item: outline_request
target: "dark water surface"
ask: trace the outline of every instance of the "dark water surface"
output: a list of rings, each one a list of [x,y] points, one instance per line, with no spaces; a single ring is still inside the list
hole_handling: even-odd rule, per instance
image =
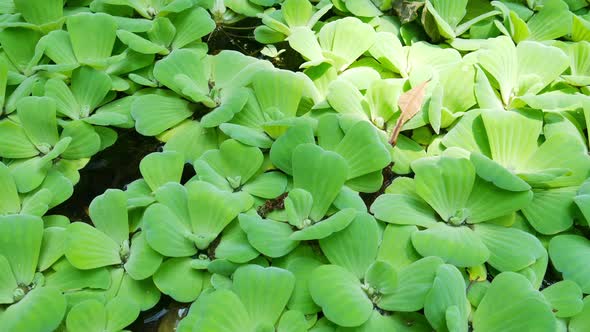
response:
[[[87,210],[90,203],[96,196],[100,195],[109,188],[122,189],[131,182],[142,177],[139,171],[139,163],[144,156],[159,149],[162,143],[152,137],[143,136],[133,130],[118,130],[119,137],[114,145],[92,157],[89,163],[80,172],[80,182],[75,186],[73,196],[65,202],[49,211],[48,214],[59,214],[67,216],[73,221],[89,221]]]

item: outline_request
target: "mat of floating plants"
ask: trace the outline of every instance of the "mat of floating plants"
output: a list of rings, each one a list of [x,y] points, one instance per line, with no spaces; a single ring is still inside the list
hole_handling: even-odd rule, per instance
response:
[[[115,332],[119,331],[196,332],[468,332],[590,332],[590,30],[590,0],[125,0],[0,0],[0,332]]]

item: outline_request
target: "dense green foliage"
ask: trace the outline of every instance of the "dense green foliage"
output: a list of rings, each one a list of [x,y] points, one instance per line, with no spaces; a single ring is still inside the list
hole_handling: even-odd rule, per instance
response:
[[[585,0],[323,0],[313,3],[305,0],[0,0],[0,332],[122,331],[165,296],[192,306],[176,328],[180,332],[477,331],[590,331],[590,134],[590,3]],[[145,155],[139,167],[143,178],[94,198],[88,209],[88,220],[73,220],[50,212],[72,196],[82,170],[95,155],[113,145],[124,128],[163,142],[163,151]],[[217,32],[233,28],[245,20],[257,24],[251,37],[261,44],[258,59],[233,50],[211,51],[207,42]],[[299,70],[280,67],[285,50],[301,57]]]

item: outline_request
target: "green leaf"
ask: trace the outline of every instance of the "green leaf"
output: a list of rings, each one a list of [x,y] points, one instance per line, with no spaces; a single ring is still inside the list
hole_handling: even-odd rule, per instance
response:
[[[69,312],[66,320],[67,328],[72,331],[79,330],[90,331],[94,332],[105,331],[107,320],[105,305],[95,300],[88,300],[75,305]]]
[[[18,191],[22,193],[27,193],[39,187],[47,175],[50,166],[51,159],[47,158],[35,157],[24,161],[14,162],[10,165],[11,170],[11,174],[17,186]]]
[[[549,254],[554,267],[558,271],[562,273],[565,280],[570,280],[576,282],[585,294],[590,292],[590,267],[588,261],[590,250],[590,241],[580,236],[574,235],[559,235],[552,238],[549,244]]]
[[[154,78],[163,85],[169,88],[180,95],[187,95],[196,102],[200,102],[209,98],[204,95],[209,94],[208,80],[210,75],[210,67],[204,52],[198,50],[188,49],[179,49],[172,52],[162,60],[158,61],[154,67],[153,72]],[[182,77],[182,81],[178,79]]]
[[[147,136],[154,136],[160,134],[164,131],[177,125],[189,117],[193,114],[190,104],[186,101],[176,97],[152,94],[137,97],[133,102],[131,106],[131,113],[136,122],[136,130],[141,134]]]
[[[59,0],[48,0],[50,1],[38,0],[31,1],[23,0],[15,0],[14,5],[18,12],[21,13],[25,20],[30,23],[37,25],[44,25],[42,24],[53,22],[61,18],[63,14],[63,3]]]
[[[475,181],[473,189],[466,205],[469,211],[469,215],[467,222],[473,224],[488,221],[514,212],[529,205],[533,197],[533,192],[529,190],[517,192],[503,190],[489,182],[485,181],[478,177]]]
[[[382,240],[377,257],[378,260],[382,260],[387,262],[398,270],[418,260],[420,256],[414,248],[411,242],[411,235],[419,229],[415,226],[407,226],[387,225],[384,231]]]
[[[117,244],[114,240],[95,228],[87,224],[80,222],[71,223],[67,228],[66,246],[65,255],[69,262],[77,268],[82,269],[91,269],[121,263],[120,250],[120,244]]]
[[[393,194],[385,194],[379,196],[371,206],[370,210],[377,219],[390,223],[403,225],[407,224],[425,227],[429,227],[436,224],[437,220],[434,210],[425,202],[421,199],[407,195]]]
[[[106,316],[107,318],[106,331],[119,331],[130,325],[139,317],[140,311],[139,306],[131,300],[120,296],[118,296],[110,300],[106,305]]]
[[[347,165],[345,159],[333,152],[326,151],[319,147],[311,144],[304,144],[298,146],[293,153],[293,172],[294,188],[301,188],[309,192],[314,199],[314,204],[311,210],[310,217],[314,220],[319,220],[323,217],[338,194],[347,176]]]
[[[140,232],[135,234],[131,240],[130,253],[128,258],[124,265],[126,271],[134,280],[143,280],[153,275],[159,267],[162,262],[163,258],[162,256],[148,245],[144,232]]]
[[[482,117],[490,144],[491,153],[492,159],[506,168],[515,170],[522,169],[525,163],[534,153],[537,148],[537,139],[541,131],[542,121],[535,116],[511,111],[509,112],[499,112],[489,111],[487,112],[482,112]],[[519,142],[517,145],[513,142]]]
[[[208,129],[204,128],[196,121],[185,121],[162,135],[162,140],[169,135],[164,146],[164,151],[176,151],[183,154],[185,158],[185,162],[191,162],[200,157],[205,151],[217,148],[217,131],[213,129]]]
[[[66,22],[68,31],[70,35],[73,50],[79,62],[83,64],[92,65],[101,65],[111,54],[116,38],[117,23],[112,16],[102,13],[90,14],[92,13],[79,13],[68,17]]]
[[[287,219],[289,223],[293,226],[300,228],[300,229],[304,227],[304,224],[310,213],[313,205],[313,198],[310,193],[302,189],[297,188],[290,191],[288,195],[284,201],[285,210],[287,214]]]
[[[169,52],[167,48],[158,44],[154,43],[149,40],[143,38],[131,32],[124,30],[117,30],[116,34],[119,39],[123,43],[133,50],[140,53],[145,54],[157,54],[167,55]]]
[[[16,281],[20,285],[29,285],[33,280],[37,265],[42,242],[43,230],[43,221],[38,217],[23,215],[10,215],[8,216],[0,216],[0,255],[3,255],[9,262]]]
[[[468,159],[449,157],[433,157],[416,160],[412,165],[415,175],[416,192],[441,216],[444,221],[450,221],[455,217],[457,212],[466,207],[467,202],[475,181],[475,169]]]
[[[9,27],[1,29],[0,34],[0,43],[2,43],[4,52],[14,65],[18,71],[24,72],[25,71],[29,72],[30,70],[29,66],[31,61],[35,54],[35,46],[41,37],[41,32],[32,29],[21,27]]]
[[[251,319],[259,325],[268,325],[272,326],[277,322],[291,295],[295,284],[295,278],[292,273],[286,270],[273,267],[263,267],[256,265],[247,265],[237,269],[233,276],[233,284],[232,289],[238,296],[246,309]]]
[[[475,168],[477,175],[483,179],[492,183],[499,188],[512,191],[523,191],[528,190],[532,187],[523,180],[499,164],[482,154],[477,152],[471,152],[470,159]]]
[[[541,181],[540,185],[530,181],[526,178],[533,186],[542,187],[559,187],[574,186],[579,184],[585,180],[590,168],[590,161],[585,144],[575,135],[565,132],[559,132],[551,136],[546,125],[545,134],[547,139],[536,151],[527,162],[523,169],[525,173],[540,173],[541,176],[548,172],[549,178]],[[554,172],[558,174],[550,174]],[[520,173],[519,176],[524,177]]]
[[[223,133],[232,138],[244,144],[257,147],[266,149],[271,147],[273,141],[265,133],[253,128],[248,127],[231,123],[222,123],[219,127]]]
[[[411,168],[410,166],[413,161],[421,158],[426,157],[426,152],[423,147],[419,145],[419,144],[403,135],[399,135],[398,140],[395,145],[393,149],[392,156],[392,161],[394,164],[392,168],[393,171],[398,174],[407,174],[411,172]]]
[[[477,52],[478,58],[481,68],[491,75],[494,80],[498,82],[501,98],[504,105],[509,103],[512,91],[516,89],[517,79],[517,58],[516,49],[511,39],[506,36],[502,36],[493,39],[489,39],[486,43],[482,45],[482,49]]]
[[[233,332],[234,331],[253,331],[256,323],[250,319],[249,314],[246,310],[239,297],[233,292],[229,290],[222,289],[214,292],[198,300],[199,318],[193,326],[193,330],[206,331]],[[232,311],[232,315],[226,315],[229,307]]]
[[[299,243],[299,241],[295,241],[289,238],[293,231],[288,224],[268,219],[263,219],[256,215],[240,214],[239,217],[240,227],[247,233],[248,240],[253,247],[264,255],[275,258],[284,256],[293,250]]]
[[[571,318],[568,327],[570,332],[582,332],[587,331],[590,321],[590,297],[586,296],[583,301],[584,305],[583,310],[575,316]]]
[[[395,288],[397,285],[397,275],[396,271],[393,266],[388,263],[384,261],[377,260],[371,264],[367,271],[365,275],[365,282],[375,289],[378,293],[383,294],[388,294],[394,292]]]
[[[288,183],[288,179],[283,173],[279,172],[268,172],[260,174],[252,179],[242,187],[242,190],[251,194],[258,197],[268,199],[272,199],[276,198],[285,192],[287,188]]]
[[[61,80],[56,78],[48,79],[45,85],[45,95],[52,98],[55,102],[56,106],[56,111],[62,115],[64,115],[74,120],[79,119],[80,115],[80,107],[72,92],[68,86]]]
[[[129,239],[129,229],[127,209],[127,198],[124,192],[119,190],[109,189],[104,194],[97,197],[92,201],[89,207],[89,214],[95,227],[102,232],[110,237],[116,243],[120,244]]]
[[[488,262],[491,266],[502,272],[507,271],[519,271],[529,266],[542,257],[547,254],[540,241],[533,235],[524,231],[514,228],[510,228],[489,224],[479,224],[474,226],[473,230],[489,250],[490,254]]]
[[[217,173],[225,178],[233,189],[237,189],[250,180],[263,164],[263,154],[258,148],[246,146],[234,140],[226,140],[220,145],[219,150],[213,150],[205,152],[202,156],[201,159],[207,162]]]
[[[388,165],[391,161],[390,155],[388,150],[384,145],[374,128],[368,122],[362,121],[350,128],[342,140],[338,145],[334,151],[341,155],[346,161],[348,165],[348,174],[347,179],[351,179],[357,177],[373,172],[379,171]]]
[[[165,152],[158,152],[149,154],[141,160],[139,168],[141,173],[151,190],[155,192],[159,188],[169,182],[180,183],[184,165],[184,159],[182,155],[174,151],[167,151]]]
[[[240,193],[230,193],[219,190],[212,185],[208,183],[200,181],[197,181],[187,184],[188,202],[189,214],[191,219],[192,231],[193,235],[192,239],[198,249],[205,249],[221,232],[227,225],[243,211],[249,208],[252,204],[251,198],[248,194]]]
[[[334,233],[341,231],[349,225],[357,215],[357,211],[351,208],[347,208],[336,213],[327,218],[312,225],[303,228],[303,229],[296,231],[288,237],[292,240],[302,241],[309,240],[319,240],[327,237]]]
[[[354,274],[359,280],[363,278],[367,270],[376,258],[379,244],[379,232],[377,223],[373,217],[366,213],[357,213],[356,217],[347,228],[319,241],[322,251],[331,263],[344,267]]]
[[[277,326],[277,332],[303,332],[307,331],[308,323],[305,316],[301,312],[293,310],[289,310],[284,312]]]
[[[38,264],[38,268],[41,272],[47,269],[52,265],[60,258],[64,255],[65,249],[65,241],[66,237],[65,228],[59,227],[49,227],[44,229],[42,244],[41,246]]]
[[[3,188],[0,201],[0,214],[15,214],[19,212],[21,208],[21,204],[16,185],[11,175],[8,167],[4,164],[0,162],[0,188]]]
[[[426,317],[433,327],[438,331],[442,331],[446,330],[453,331],[468,331],[468,318],[470,311],[467,299],[465,282],[461,273],[454,265],[445,264],[438,267],[432,288],[428,293],[425,299],[425,305],[424,312]]]
[[[336,69],[342,71],[345,69],[361,55],[371,47],[375,41],[375,31],[371,26],[354,17],[348,17],[334,21],[324,25],[320,31],[318,37],[320,44],[325,51],[324,55],[334,59]],[[350,40],[359,41],[351,45]]]
[[[529,37],[530,40],[536,40],[540,41],[556,39],[570,33],[572,28],[572,18],[573,14],[569,11],[567,4],[563,1],[553,0],[547,0],[549,1],[544,1],[542,9],[531,18],[527,23],[531,33]]]
[[[188,236],[190,235],[190,226],[187,220],[175,214],[175,212],[165,205],[157,203],[149,206],[144,214],[143,221],[143,225],[147,242],[152,248],[164,256],[173,257],[185,257],[194,255],[197,251],[195,246]]]
[[[528,221],[535,230],[543,234],[555,234],[570,228],[573,223],[574,212],[575,208],[573,201],[576,194],[576,187],[564,187],[566,188],[546,189],[548,190],[538,189],[533,190],[534,195],[532,202],[522,209],[522,211]]]
[[[170,296],[175,300],[181,302],[192,302],[198,297],[202,290],[205,277],[204,272],[192,268],[191,265],[192,258],[170,258],[163,263],[153,277],[154,282],[160,291]]]
[[[172,41],[176,33],[176,29],[170,20],[166,17],[156,17],[153,21],[151,28],[147,33],[149,40],[156,44],[168,47]]]
[[[364,105],[365,100],[362,94],[354,85],[355,84],[342,79],[341,80],[337,80],[329,84],[328,91],[326,97],[326,99],[335,110],[341,114],[350,116],[357,119],[366,121],[369,120],[366,108]]]
[[[295,284],[293,293],[287,305],[288,309],[300,311],[305,314],[313,314],[322,310],[313,301],[309,292],[309,280],[314,269],[323,264],[312,255],[298,255],[296,250],[293,254],[288,256],[285,261],[285,264],[279,264],[278,266],[289,270],[295,277]]]
[[[72,73],[72,79],[71,90],[77,101],[80,108],[80,117],[86,117],[97,107],[98,107],[105,98],[112,87],[112,82],[110,77],[105,73],[96,69],[84,66],[76,70]]]
[[[312,272],[309,283],[309,287],[312,298],[318,305],[322,307],[324,315],[331,321],[341,326],[349,327],[358,326],[362,324],[368,320],[373,310],[373,304],[362,289],[359,279],[352,273],[346,269],[337,265],[324,265],[317,268]]]
[[[181,48],[191,43],[212,32],[216,26],[210,14],[203,8],[195,5],[194,7],[181,12],[172,19],[172,22],[176,29],[176,33],[171,45],[173,49]]]
[[[449,0],[431,0],[426,2],[426,7],[429,13],[433,15],[434,20],[437,25],[439,33],[445,38],[452,39],[455,37],[455,30],[457,26],[462,20],[466,13],[466,9],[468,1],[466,0],[457,1]]]
[[[521,275],[511,272],[504,272],[495,277],[478,307],[473,316],[473,328],[476,330],[521,331],[524,329],[532,329],[535,331],[556,331],[556,321],[549,305],[540,293],[534,289],[526,278]],[[515,311],[520,314],[514,315]]]
[[[59,138],[58,133],[56,114],[56,107],[55,103],[51,98],[45,97],[26,97],[19,100],[17,104],[17,113],[20,121],[26,134],[42,153],[46,153],[56,144]]]
[[[313,13],[313,7],[309,1],[305,0],[285,0],[281,5],[281,10],[283,17],[285,21],[289,27],[302,26],[306,26]]]
[[[32,290],[19,302],[7,308],[3,313],[0,322],[0,329],[5,331],[26,332],[38,332],[50,330],[54,330],[58,328],[66,312],[66,301],[64,296],[57,289],[48,287],[40,287]]]
[[[0,156],[7,158],[29,158],[37,155],[40,153],[26,134],[23,128],[16,123],[8,119],[0,120]]]
[[[122,280],[118,291],[117,296],[131,300],[137,304],[143,312],[155,306],[158,302],[161,296],[160,292],[149,278],[141,281],[137,281],[133,279],[127,274],[123,274]]]
[[[73,50],[70,35],[66,30],[54,30],[42,37],[37,44],[37,48],[41,47],[44,48],[44,52],[52,61],[58,65],[57,67],[61,66],[68,67],[73,69],[79,66],[79,65]]]
[[[86,270],[81,270],[74,267],[66,260],[60,260],[51,267],[56,271],[46,276],[46,286],[58,288],[62,292],[77,291],[87,288],[91,288],[97,290],[106,290],[111,283],[111,278],[107,268],[102,268]]]
[[[17,281],[15,279],[11,269],[10,264],[4,255],[0,255],[0,289],[0,303],[5,304],[9,304],[14,302],[14,292],[18,287]]]
[[[201,122],[204,127],[209,128],[218,126],[223,123],[231,120],[235,114],[242,110],[247,102],[249,97],[249,91],[245,88],[235,88],[233,89],[226,89],[222,90],[220,103],[218,107],[212,110],[201,118]]]
[[[480,111],[475,110],[466,113],[452,129],[443,137],[442,142],[446,147],[459,147],[472,152],[478,152],[489,157],[490,153],[489,143],[484,123]],[[473,164],[477,167],[476,163]]]
[[[286,117],[295,117],[304,88],[304,82],[303,77],[287,70],[261,70],[252,76],[252,86],[262,111],[274,107],[280,110]],[[288,94],[282,93],[289,90]]]
[[[61,133],[61,141],[67,138],[71,138],[71,143],[67,144],[67,149],[61,153],[62,157],[69,159],[78,159],[90,157],[97,153],[101,147],[101,141],[100,137],[94,128],[89,124],[79,120],[75,120],[62,124],[63,129]]]
[[[424,307],[426,297],[431,288],[439,266],[443,265],[443,261],[437,257],[426,257],[415,262],[400,270],[398,274],[398,285],[393,293],[384,295],[377,303],[378,307],[385,310],[394,311],[410,312],[419,310]]]
[[[283,135],[279,136],[273,144],[270,150],[270,160],[272,161],[273,165],[288,174],[292,174],[293,151],[297,146],[308,143],[315,143],[313,129],[308,123],[302,123],[289,128]]]
[[[476,266],[485,263],[490,256],[490,252],[477,234],[468,227],[464,226],[450,226],[443,223],[439,223],[427,229],[412,233],[412,243],[418,252],[424,257],[431,256],[437,256],[443,259],[444,261],[459,267],[467,267]]]
[[[557,317],[562,318],[575,316],[583,310],[584,304],[582,300],[583,294],[579,286],[574,281],[564,280],[556,283],[542,290],[543,295],[553,307],[553,311]]]
[[[258,251],[249,244],[246,232],[240,227],[239,222],[232,222],[222,233],[220,242],[215,249],[215,257],[221,259],[226,259],[232,262],[239,263],[245,263],[254,259],[259,256]]]

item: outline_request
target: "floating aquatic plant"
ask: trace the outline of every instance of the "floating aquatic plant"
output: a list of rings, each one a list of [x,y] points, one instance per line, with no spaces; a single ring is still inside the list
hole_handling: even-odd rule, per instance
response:
[[[191,307],[175,328],[179,331],[239,332],[373,331],[586,331],[590,323],[590,281],[588,228],[590,224],[590,101],[589,76],[590,8],[586,0],[457,0],[319,0],[67,0],[1,0],[0,6],[0,330],[11,332],[70,331],[122,331],[165,298]],[[87,200],[86,214],[71,215],[59,205],[87,189],[77,186],[84,171],[100,164],[117,140],[123,140],[130,131],[162,143],[161,150],[146,154],[139,164],[139,178]],[[215,44],[227,36],[223,49]]]

